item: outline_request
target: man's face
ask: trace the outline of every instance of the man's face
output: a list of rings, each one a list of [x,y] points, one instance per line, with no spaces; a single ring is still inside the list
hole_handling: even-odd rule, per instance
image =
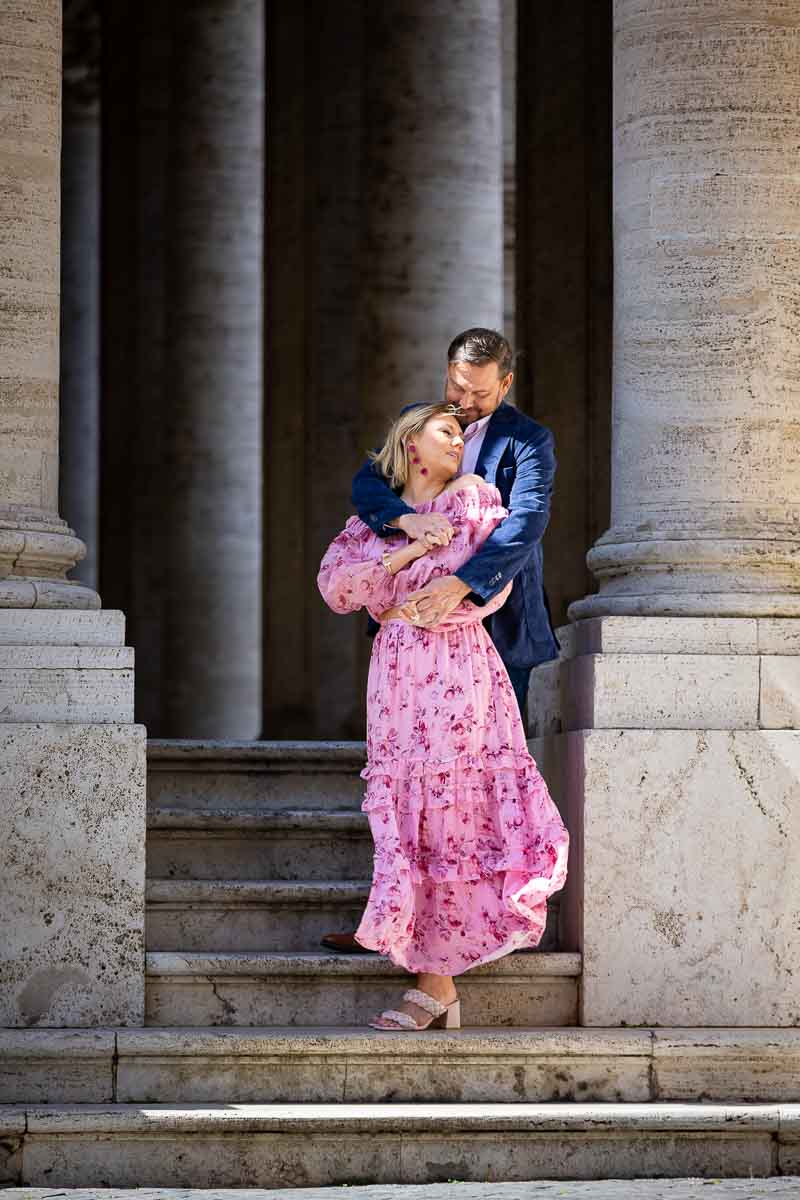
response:
[[[505,377],[501,377],[496,363],[491,362],[480,365],[464,362],[450,362],[448,368],[445,389],[445,401],[459,408],[458,420],[465,426],[493,413],[507,394],[513,380],[513,375],[510,371]]]

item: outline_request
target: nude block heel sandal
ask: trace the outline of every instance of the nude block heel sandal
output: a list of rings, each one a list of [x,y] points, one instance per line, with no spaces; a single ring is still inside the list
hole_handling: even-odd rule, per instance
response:
[[[395,1010],[385,1010],[380,1015],[383,1019],[393,1021],[398,1029],[405,1031],[421,1031],[431,1027],[450,1029],[460,1029],[460,999],[456,999],[447,1006],[427,994],[417,989],[410,989],[403,994],[403,1000],[415,1004],[430,1014],[429,1019],[419,1025],[411,1015]],[[369,1022],[372,1028],[387,1031],[386,1027]]]

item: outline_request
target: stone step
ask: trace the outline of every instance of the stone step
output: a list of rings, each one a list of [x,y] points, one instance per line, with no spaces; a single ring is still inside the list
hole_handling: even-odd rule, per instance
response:
[[[763,1177],[796,1173],[800,1162],[800,1105],[634,1104],[481,1104],[430,1105],[141,1105],[135,1104],[24,1106],[0,1107],[0,1144],[4,1156],[2,1182],[32,1187],[241,1188],[336,1186],[360,1184],[424,1184],[445,1181],[500,1181],[675,1177]]]
[[[469,1028],[458,1031],[429,1030],[418,1036],[374,1031],[363,1025],[358,1028],[232,1028],[0,1029],[0,1103],[144,1103],[407,1102],[423,1103],[551,1101],[717,1103],[800,1102],[800,1029],[709,1029]]]
[[[371,887],[369,881],[209,880],[149,879],[146,885],[146,945],[152,951],[239,953],[249,951],[311,951],[319,948],[320,938],[327,932],[356,929]]]
[[[310,1027],[362,1025],[368,1015],[393,1004],[410,977],[382,956],[311,953],[180,953],[150,952],[147,956],[147,1024],[153,1026],[287,1026]],[[459,980],[464,1025],[569,1026],[576,1024],[581,960],[577,953],[516,953],[468,971]]]
[[[367,878],[371,875],[373,847],[366,814],[352,810],[296,809],[276,812],[242,809],[212,809],[152,808],[148,817],[147,848],[147,875],[160,878],[225,879],[314,879],[335,880]]]
[[[359,775],[365,761],[364,742],[223,741],[150,740],[148,744],[148,805],[150,809],[179,808],[194,810],[255,810],[259,812],[304,809],[359,809],[365,789]]]

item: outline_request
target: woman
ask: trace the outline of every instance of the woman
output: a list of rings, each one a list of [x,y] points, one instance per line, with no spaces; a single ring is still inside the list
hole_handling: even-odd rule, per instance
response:
[[[324,556],[317,581],[326,603],[339,614],[366,608],[382,625],[374,641],[368,681],[366,795],[362,807],[368,814],[375,846],[373,886],[355,938],[418,976],[415,987],[404,994],[402,1004],[369,1022],[375,1028],[420,1030],[432,1025],[460,1027],[460,1009],[453,978],[471,967],[539,943],[545,924],[547,897],[565,883],[568,835],[527,747],[519,710],[508,675],[481,621],[505,602],[512,584],[482,608],[466,600],[445,621],[431,629],[419,628],[413,595],[433,577],[451,574],[471,556],[507,514],[497,490],[474,474],[457,478],[463,447],[461,428],[449,405],[416,405],[396,420],[376,461],[382,473],[416,511],[443,513],[456,531],[449,543],[429,548],[402,535],[382,541],[357,518],[351,518]]]

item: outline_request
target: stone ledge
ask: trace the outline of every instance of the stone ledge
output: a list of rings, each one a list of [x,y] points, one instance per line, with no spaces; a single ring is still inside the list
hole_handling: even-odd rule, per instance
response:
[[[196,977],[209,975],[242,976],[343,976],[408,978],[408,974],[388,959],[377,955],[355,955],[304,953],[181,954],[166,952],[152,952],[147,954],[147,972],[149,977],[170,976]],[[529,978],[558,977],[578,978],[581,973],[581,957],[578,953],[532,953],[511,955],[469,970],[469,977]]]
[[[213,906],[249,905],[324,904],[340,903],[347,904],[366,900],[370,890],[370,880],[313,881],[232,879],[222,880],[151,878],[146,882],[146,899],[148,904],[162,906],[208,905]]]
[[[148,765],[151,770],[233,770],[290,772],[360,770],[365,763],[366,751],[365,742],[283,741],[205,741],[151,739],[148,743]]]
[[[221,1105],[81,1105],[23,1106],[21,1111],[29,1134],[128,1134],[183,1131],[195,1134],[285,1131],[295,1133],[337,1134],[360,1126],[377,1133],[464,1131],[499,1132],[505,1131],[610,1132],[633,1131],[670,1132],[726,1132],[737,1130],[778,1134],[785,1128],[800,1129],[800,1105],[632,1104],[555,1104],[440,1104],[425,1106],[412,1104],[364,1105],[353,1104]]]

